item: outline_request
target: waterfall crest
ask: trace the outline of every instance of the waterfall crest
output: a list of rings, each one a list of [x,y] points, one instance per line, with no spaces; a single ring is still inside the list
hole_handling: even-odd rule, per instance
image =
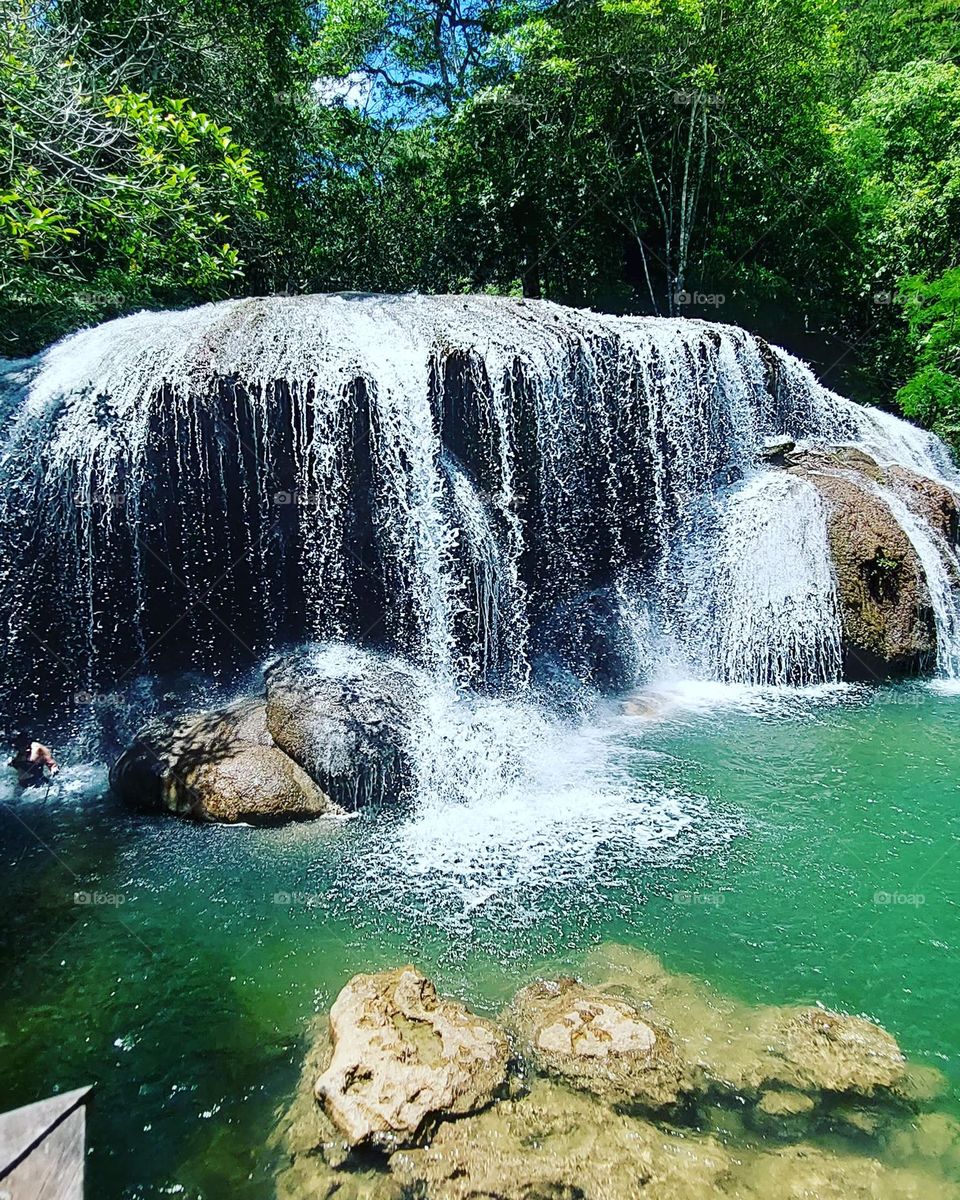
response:
[[[384,645],[456,683],[514,691],[528,682],[544,622],[572,597],[631,578],[627,608],[642,607],[706,677],[761,683],[814,682],[837,677],[839,632],[821,504],[800,481],[779,479],[758,460],[765,436],[786,435],[803,444],[845,444],[954,487],[957,477],[939,440],[887,414],[862,408],[821,387],[804,364],[737,328],[697,321],[603,316],[546,303],[477,297],[331,295],[229,301],[184,312],[142,313],[76,334],[27,363],[9,364],[0,375],[5,428],[0,466],[0,529],[4,582],[2,695],[45,697],[52,663],[61,693],[128,678],[145,664],[247,663],[278,645],[301,638],[339,638]],[[958,670],[955,579],[944,567],[930,585],[944,636],[940,670]]]

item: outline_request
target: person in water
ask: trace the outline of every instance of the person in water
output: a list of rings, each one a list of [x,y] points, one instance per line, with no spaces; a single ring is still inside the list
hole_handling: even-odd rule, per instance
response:
[[[14,756],[8,764],[18,772],[18,781],[21,787],[31,787],[44,785],[59,772],[59,766],[55,761],[49,748],[24,734],[17,737],[14,744]]]

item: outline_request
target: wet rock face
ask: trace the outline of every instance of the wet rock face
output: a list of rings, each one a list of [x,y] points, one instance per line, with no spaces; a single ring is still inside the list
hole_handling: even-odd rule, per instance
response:
[[[795,440],[786,435],[777,435],[764,438],[759,455],[760,460],[772,464],[779,465],[783,463],[787,455],[794,451],[796,444]]]
[[[903,467],[895,465],[886,469],[887,477],[911,508],[925,519],[929,525],[948,541],[953,546],[960,544],[960,502],[956,493],[935,480],[914,473]]]
[[[112,788],[122,799],[136,807],[165,811],[200,821],[266,823],[308,818],[338,812],[338,808],[297,763],[276,746],[267,728],[264,702],[248,699],[226,708],[170,722],[154,722],[142,727],[133,744],[116,763],[109,774]]]
[[[671,1106],[692,1087],[691,1074],[667,1031],[643,1018],[637,1010],[626,1001],[586,987],[571,978],[557,981],[539,981],[522,990],[515,999],[510,1013],[525,1049],[538,1070],[616,1102],[654,1109]]]
[[[909,539],[884,500],[870,486],[894,483],[874,460],[862,452],[850,449],[833,452],[803,452],[788,456],[789,469],[815,485],[828,503],[828,534],[837,581],[844,641],[844,676],[856,680],[918,675],[930,669],[936,660],[936,629],[923,566]],[[932,481],[923,481],[943,493],[944,504],[951,492]]]
[[[328,667],[325,659],[308,653],[288,655],[274,661],[265,671],[267,724],[276,744],[298,763],[335,802],[350,812],[371,803],[394,802],[402,795],[410,773],[407,749],[411,722],[419,701],[410,674],[370,653],[351,652],[354,668],[339,676]]]
[[[439,997],[433,984],[410,965],[394,971],[356,976],[345,986],[330,1011],[330,1026],[333,1051],[330,1065],[316,1081],[316,1096],[349,1145],[391,1149],[415,1144],[437,1119],[474,1112],[490,1104],[506,1087],[510,1049],[506,1035],[492,1023],[470,1013],[462,1004]]]
[[[549,679],[563,672],[583,684],[604,692],[622,693],[636,681],[635,643],[620,599],[612,588],[599,588],[565,600],[537,625],[532,636],[539,672]]]

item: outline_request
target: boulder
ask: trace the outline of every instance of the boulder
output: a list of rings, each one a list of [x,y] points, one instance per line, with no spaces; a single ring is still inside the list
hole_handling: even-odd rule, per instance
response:
[[[110,771],[111,788],[124,800],[137,807],[170,812],[200,821],[266,823],[315,817],[341,811],[296,762],[276,746],[267,729],[265,704],[259,700],[245,700],[222,709],[169,721],[157,721],[146,724]]]
[[[317,1100],[314,1089],[316,1079],[329,1066],[331,1055],[328,1019],[325,1015],[314,1019],[308,1032],[308,1047],[297,1090],[290,1105],[268,1139],[268,1149],[273,1153],[279,1153],[281,1166],[276,1179],[276,1200],[380,1200],[401,1200],[401,1187],[382,1168],[382,1163],[375,1160],[363,1163],[352,1161],[349,1147]]]
[[[433,984],[410,965],[393,971],[355,976],[342,990],[329,1013],[332,1055],[329,1067],[317,1078],[315,1092],[332,1121],[351,1147],[364,1146],[387,1150],[416,1144],[438,1120],[478,1111],[493,1102],[506,1086],[510,1056],[509,1038],[496,1025],[469,1012],[461,1003],[439,997]]]
[[[661,1200],[701,1200],[705,1197],[736,1194],[726,1190],[732,1179],[733,1158],[717,1139],[687,1134],[679,1138],[649,1123],[612,1111],[589,1094],[572,1092],[550,1081],[536,1080],[527,1096],[502,1102],[478,1116],[441,1126],[429,1148],[395,1153],[390,1160],[391,1173],[414,1195],[432,1200],[636,1200],[647,1196]]]
[[[410,778],[410,730],[419,708],[419,693],[414,673],[404,665],[367,651],[341,645],[288,654],[271,662],[265,669],[267,726],[277,745],[305,770],[334,801],[351,812],[368,804],[395,801],[403,794]]]
[[[816,1006],[791,1012],[782,1023],[775,1047],[782,1055],[785,1065],[783,1074],[794,1086],[834,1093],[852,1093],[868,1097],[879,1091],[888,1091],[903,1079],[906,1067],[905,1060],[894,1038],[880,1027],[864,1018],[840,1014]]]
[[[818,1009],[745,1005],[690,977],[667,972],[652,955],[608,945],[591,952],[584,967],[591,984],[567,980],[534,983],[520,992],[508,1011],[509,1021],[537,1069],[525,1080],[508,1082],[508,1040],[502,1029],[437,996],[430,982],[412,968],[353,978],[338,998],[307,1059],[302,1086],[274,1141],[289,1157],[278,1181],[278,1200],[634,1200],[699,1200],[707,1196],[787,1200],[959,1200],[960,1125],[947,1114],[912,1110],[934,1095],[941,1077],[933,1071],[912,1078],[893,1039],[871,1022]],[[634,1102],[637,1073],[643,1077],[667,1027],[671,1042],[705,1074],[704,1090],[681,1106],[640,1111]]]
[[[786,456],[795,450],[796,442],[786,434],[765,437],[761,446],[758,457],[763,461],[772,464],[782,464]]]
[[[790,456],[790,470],[811,482],[825,498],[828,508],[828,536],[837,580],[844,645],[844,676],[854,680],[917,675],[929,669],[936,660],[936,629],[923,566],[906,533],[872,484],[885,482],[883,471],[867,454],[853,450],[831,452],[806,452]]]
[[[600,993],[620,995],[630,1001],[644,1019],[668,1027],[685,1060],[702,1070],[706,1091],[723,1099],[733,1096],[759,1100],[764,1092],[788,1090],[812,1094],[813,1099],[862,1098],[888,1099],[897,1104],[909,1077],[905,1060],[893,1036],[870,1021],[816,1007],[749,1006],[715,993],[698,979],[666,971],[656,957],[618,946],[600,947],[587,958],[587,979],[601,978]]]
[[[960,497],[954,490],[935,480],[917,474],[904,467],[893,465],[886,469],[886,477],[912,510],[920,516],[954,548],[960,543]]]
[[[523,989],[513,1000],[510,1018],[520,1037],[523,1048],[539,1071],[583,1088],[607,1100],[650,1109],[659,1109],[673,1105],[692,1087],[691,1073],[667,1031],[643,1017],[629,1002],[584,986],[571,978],[554,981],[538,981]]]

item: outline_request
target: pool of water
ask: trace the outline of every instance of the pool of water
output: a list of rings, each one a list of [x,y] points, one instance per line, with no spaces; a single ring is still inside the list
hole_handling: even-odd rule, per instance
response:
[[[355,971],[414,961],[446,991],[494,1013],[519,984],[543,969],[574,971],[592,945],[610,939],[652,951],[672,970],[691,972],[746,1002],[822,1002],[876,1019],[894,1033],[908,1053],[960,1082],[960,997],[955,986],[960,920],[957,854],[960,831],[960,695],[930,685],[776,693],[675,685],[630,705],[610,704],[582,727],[549,731],[522,720],[501,731],[495,705],[447,727],[461,754],[457,795],[409,809],[272,829],[206,827],[128,812],[107,796],[104,769],[77,761],[48,796],[1,791],[4,984],[0,997],[1,1108],[24,1104],[57,1090],[96,1083],[89,1128],[89,1194],[103,1200],[174,1196],[208,1200],[266,1200],[277,1163],[268,1135],[297,1084],[307,1025]],[[524,771],[490,760],[491,749],[520,736]]]

